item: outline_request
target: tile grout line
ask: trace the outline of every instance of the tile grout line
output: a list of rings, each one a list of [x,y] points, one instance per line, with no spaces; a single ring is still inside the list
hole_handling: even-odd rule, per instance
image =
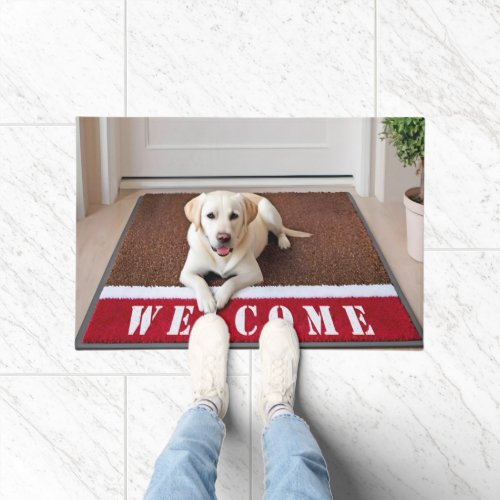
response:
[[[424,248],[424,253],[427,252],[483,252],[496,252],[500,251],[500,248],[475,248],[459,247],[455,248],[449,247],[443,248]]]
[[[374,0],[374,107],[375,117],[378,117],[378,32],[377,9],[377,0]]]
[[[53,372],[41,373],[22,373],[18,372],[16,373],[0,373],[0,378],[5,377],[129,377],[127,376],[136,377],[189,377],[190,373],[115,373],[88,373],[84,372],[80,373],[57,373]],[[228,377],[248,377],[249,374],[236,373],[236,374],[229,373]]]
[[[127,25],[128,21],[127,16],[127,0],[124,0],[124,116],[127,117],[128,99],[127,87],[128,85],[128,36]]]
[[[253,416],[253,384],[252,380],[253,368],[253,356],[251,351],[249,354],[249,414],[250,412],[249,419],[249,500],[252,500],[253,478]]]
[[[126,374],[124,377],[124,500],[127,500],[128,496],[128,434],[128,382],[127,384],[128,378]]]
[[[47,123],[43,122],[39,123],[30,123],[14,122],[10,123],[9,121],[5,123],[0,123],[0,127],[75,127],[75,122]]]

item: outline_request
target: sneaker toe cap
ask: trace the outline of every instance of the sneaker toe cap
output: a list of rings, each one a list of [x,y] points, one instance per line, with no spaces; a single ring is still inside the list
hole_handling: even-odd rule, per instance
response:
[[[221,317],[214,314],[206,314],[198,319],[193,326],[191,336],[210,337],[220,337],[225,339],[229,337],[229,333],[227,325],[225,321]]]

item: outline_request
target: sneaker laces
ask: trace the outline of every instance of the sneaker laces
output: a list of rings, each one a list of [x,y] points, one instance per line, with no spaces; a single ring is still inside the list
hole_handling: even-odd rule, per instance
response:
[[[271,366],[271,374],[268,378],[266,390],[267,393],[276,393],[283,397],[284,401],[291,404],[291,396],[293,385],[293,377],[289,377],[292,382],[288,386],[285,382],[285,379],[287,368],[290,368],[289,363],[287,363],[281,358],[272,361]]]
[[[202,382],[197,392],[196,396],[203,397],[210,396],[215,394],[220,395],[217,388],[218,386],[216,378],[214,375],[218,371],[216,370],[218,357],[211,354],[204,357],[203,361],[202,376]]]

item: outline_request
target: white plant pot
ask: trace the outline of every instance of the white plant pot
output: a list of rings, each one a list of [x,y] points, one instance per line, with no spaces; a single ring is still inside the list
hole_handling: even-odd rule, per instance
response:
[[[407,240],[407,247],[409,255],[418,262],[423,262],[423,253],[424,213],[424,205],[411,200],[410,197],[415,196],[419,191],[419,187],[408,189],[405,193],[404,200],[404,204],[406,208]]]

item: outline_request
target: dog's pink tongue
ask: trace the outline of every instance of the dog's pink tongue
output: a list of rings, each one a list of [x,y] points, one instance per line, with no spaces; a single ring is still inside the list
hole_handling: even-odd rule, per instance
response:
[[[230,253],[230,249],[226,247],[221,247],[217,249],[217,251],[218,255],[222,256],[226,256]]]

